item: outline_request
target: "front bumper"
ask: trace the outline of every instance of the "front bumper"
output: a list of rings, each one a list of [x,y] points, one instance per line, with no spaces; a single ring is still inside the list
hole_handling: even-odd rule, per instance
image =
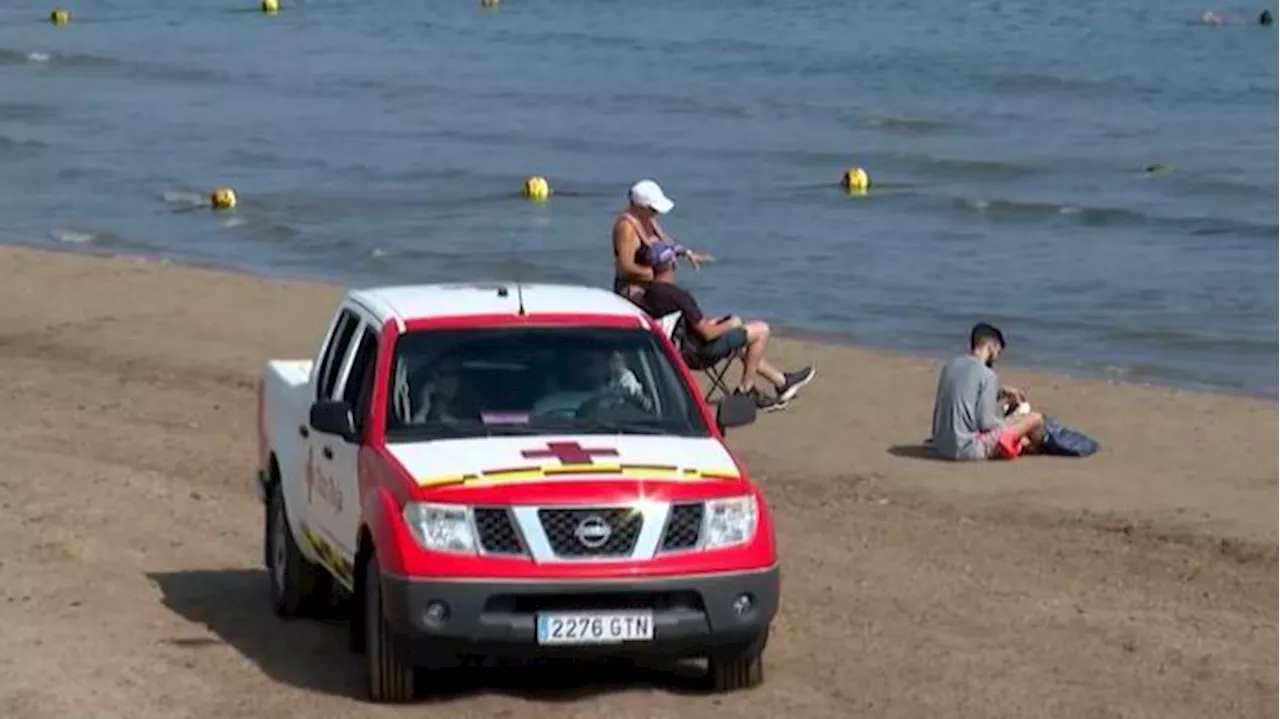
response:
[[[766,641],[769,626],[779,607],[780,573],[776,566],[765,570],[669,578],[598,582],[420,580],[383,576],[384,614],[402,652],[418,665],[449,663],[461,657],[475,656],[515,658],[595,655],[618,656],[650,656],[676,659],[733,654]],[[538,611],[600,611],[644,609],[653,610],[653,640],[599,645],[544,646],[537,643],[535,625]],[[437,601],[447,605],[445,620],[433,622],[427,615],[427,606]],[[740,614],[734,603],[744,594],[751,596],[751,609]]]

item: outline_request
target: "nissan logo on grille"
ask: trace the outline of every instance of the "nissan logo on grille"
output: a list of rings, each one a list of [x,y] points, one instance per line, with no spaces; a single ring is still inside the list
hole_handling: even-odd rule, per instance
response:
[[[585,546],[591,549],[601,548],[609,539],[612,533],[612,529],[606,520],[599,516],[593,515],[582,520],[574,530],[575,537]]]

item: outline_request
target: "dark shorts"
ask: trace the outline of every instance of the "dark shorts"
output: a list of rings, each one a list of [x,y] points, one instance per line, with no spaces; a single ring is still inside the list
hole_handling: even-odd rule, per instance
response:
[[[746,328],[739,326],[720,335],[715,339],[700,346],[697,352],[701,359],[709,361],[717,361],[746,346],[748,342],[748,334]]]

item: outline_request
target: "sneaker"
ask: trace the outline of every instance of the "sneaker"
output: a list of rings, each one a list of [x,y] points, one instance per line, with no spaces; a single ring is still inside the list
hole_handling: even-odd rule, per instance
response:
[[[758,388],[754,387],[745,391],[738,387],[734,391],[734,396],[750,396],[755,403],[758,410],[768,412],[785,408],[786,402],[777,397],[770,397],[761,393]]]
[[[816,370],[811,366],[792,372],[784,373],[784,383],[778,390],[778,399],[783,402],[788,402],[795,396],[797,392],[811,381],[816,376]]]

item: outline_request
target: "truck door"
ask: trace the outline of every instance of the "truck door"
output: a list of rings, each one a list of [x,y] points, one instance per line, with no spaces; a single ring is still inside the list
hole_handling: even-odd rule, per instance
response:
[[[348,572],[354,559],[361,512],[358,481],[359,442],[347,442],[340,436],[322,433],[313,429],[310,438],[313,472],[308,482],[309,515],[327,540],[341,567],[332,567],[349,580]],[[357,429],[362,431],[368,415],[377,348],[378,334],[374,324],[366,318],[359,318],[346,339],[345,347],[335,347],[334,369],[331,382],[322,383],[318,390],[325,393],[317,399],[341,399],[351,406]]]

